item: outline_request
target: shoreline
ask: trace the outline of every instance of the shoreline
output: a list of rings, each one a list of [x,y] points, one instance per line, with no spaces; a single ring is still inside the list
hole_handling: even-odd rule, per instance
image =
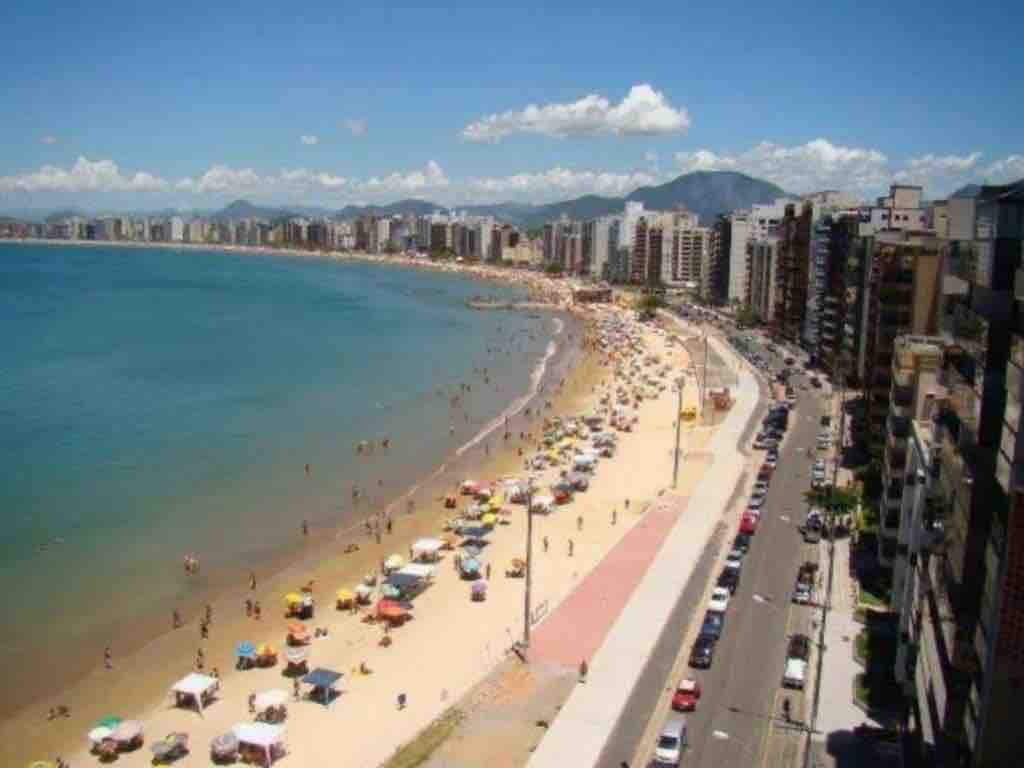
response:
[[[74,723],[93,700],[104,700],[112,682],[99,663],[101,645],[94,657],[83,647],[84,658],[95,658],[97,663],[80,665],[81,674],[71,676],[71,684],[51,693],[42,692],[6,711],[0,732],[4,734],[0,755],[10,749],[13,762],[32,755],[19,753],[19,747],[50,745],[49,752],[68,754],[82,741],[80,732],[67,733],[71,723],[46,723],[45,712],[52,706],[71,704]],[[194,637],[193,647],[200,645],[197,619],[204,602],[212,602],[216,616],[231,615],[249,592],[237,584],[238,574],[212,572],[203,576],[210,581],[190,601],[183,615],[185,627],[171,631],[168,620],[161,631],[161,620],[156,613],[144,628],[125,620],[126,626],[113,628],[116,637],[137,639],[115,655],[117,679],[139,663],[144,668],[158,658],[162,664],[177,657],[188,668],[192,652],[172,649],[182,633]],[[306,581],[297,574],[322,573],[337,578],[337,571],[353,572],[354,578],[372,568],[376,560],[363,552],[375,548],[371,543],[354,556],[338,554],[343,542],[357,538],[366,515],[346,527],[316,529],[314,542],[296,543],[258,569],[257,599],[263,600],[265,615],[278,613],[280,596]],[[474,474],[491,465],[509,471],[519,469],[513,446],[492,456],[482,456],[478,445],[501,424],[501,416],[518,403],[513,416],[550,394],[542,390],[515,397],[471,439],[409,485],[386,499],[380,499],[363,510],[376,516],[415,495],[419,509],[430,509],[438,491],[449,483],[452,473]],[[576,318],[571,331],[561,331],[558,350],[541,377],[548,384],[567,377],[567,388],[572,390],[580,368],[588,369],[587,356],[580,348],[587,313],[566,311]],[[408,529],[405,535],[384,537],[382,546],[404,551],[404,542],[427,532],[435,532],[443,513],[396,515],[396,534]],[[129,709],[151,709],[154,697],[135,685],[117,700],[131,702]],[[208,653],[209,665],[228,670],[231,665]],[[219,620],[210,634],[215,644],[224,631]],[[468,271],[459,266],[444,265],[453,271]],[[278,255],[261,248],[260,254]],[[100,247],[108,243],[81,243]],[[577,336],[571,344],[566,338],[571,335]],[[61,241],[37,241],[59,245]],[[211,250],[205,246],[197,246],[195,250]],[[284,251],[281,255],[302,255]]]
[[[551,305],[567,309],[571,301],[569,286],[553,279],[543,273],[512,266],[507,267],[478,262],[434,261],[429,258],[420,258],[401,255],[374,254],[358,251],[312,251],[277,247],[222,244],[176,243],[123,241],[62,240],[42,238],[0,238],[0,244],[89,247],[106,247],[173,250],[202,252],[209,251],[236,254],[390,265],[435,271],[463,273],[487,281],[494,281],[505,284],[525,285],[529,289],[536,290],[543,301],[539,301],[531,293],[530,302]]]

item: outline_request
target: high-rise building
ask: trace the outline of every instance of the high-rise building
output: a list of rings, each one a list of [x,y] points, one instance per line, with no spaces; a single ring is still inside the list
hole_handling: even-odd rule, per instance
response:
[[[782,219],[778,223],[777,233],[778,237],[775,300],[773,328],[776,335],[794,342],[801,341],[806,314],[809,277],[809,260],[813,207],[810,203],[786,205]]]
[[[657,215],[650,214],[639,217],[636,224],[630,261],[630,282],[639,285],[655,286],[660,285],[662,277],[663,250],[665,241],[662,223]]]

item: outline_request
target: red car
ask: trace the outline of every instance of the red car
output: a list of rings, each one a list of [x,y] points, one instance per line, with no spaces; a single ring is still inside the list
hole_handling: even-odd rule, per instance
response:
[[[701,689],[699,683],[692,679],[687,678],[682,680],[679,684],[672,698],[671,706],[675,711],[684,712],[690,712],[695,711],[698,701],[701,695]]]
[[[754,534],[756,530],[757,520],[753,515],[744,514],[740,521],[739,530],[740,533],[749,534]]]
[[[766,463],[763,463],[759,471],[758,479],[766,480],[770,480],[775,468],[773,466]]]

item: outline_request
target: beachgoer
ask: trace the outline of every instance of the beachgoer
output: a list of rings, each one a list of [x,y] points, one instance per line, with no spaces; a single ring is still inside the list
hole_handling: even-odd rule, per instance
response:
[[[245,599],[245,605],[246,617],[251,619],[253,612],[253,601],[250,599]]]
[[[386,532],[391,535],[393,524],[390,515],[386,520]]]
[[[218,667],[215,666],[212,671],[211,676],[216,679],[220,681],[220,675]]]
[[[249,586],[250,590],[256,590],[256,576],[254,572],[250,572],[249,579]]]
[[[613,508],[611,515],[611,523],[613,526],[616,525],[617,521],[617,511]]]
[[[630,502],[628,498],[625,501],[625,509],[628,511],[630,504]]]
[[[407,700],[407,695],[404,693],[399,693],[397,697],[397,705],[399,710],[403,710],[406,706]]]
[[[583,527],[583,518],[581,514],[577,519],[577,527],[578,531],[582,531]]]
[[[209,633],[208,624],[205,620],[200,622],[200,627],[201,639],[205,640],[208,639]]]
[[[176,629],[182,627],[182,621],[181,616],[178,610],[174,609],[172,613],[172,627]]]
[[[199,648],[197,652],[195,664],[197,671],[203,671],[205,664],[205,656],[202,648]]]
[[[491,579],[491,571],[492,567],[491,563],[487,563],[486,566],[486,579],[489,580]]]
[[[572,558],[574,551],[574,543],[572,539],[568,539],[568,556]]]
[[[301,527],[303,536],[308,536],[309,530],[309,525],[307,520],[303,520]]]
[[[585,659],[580,661],[579,670],[579,683],[585,683],[586,681],[588,671],[588,667],[587,663]]]
[[[213,613],[212,604],[206,604],[205,609],[205,617],[207,624],[212,623]]]
[[[295,701],[299,701],[301,698],[301,691],[299,679],[297,677],[293,679],[293,696]]]
[[[250,714],[255,714],[255,703],[256,693],[250,693],[248,697],[248,709]]]
[[[310,464],[306,462],[305,467],[305,473],[308,477],[310,474]]]
[[[112,655],[112,651],[110,646],[106,646],[104,653],[104,664],[105,668],[109,670],[113,668]]]
[[[543,550],[545,553],[548,552],[549,548],[549,540],[547,536],[544,536],[542,540]]]
[[[257,621],[261,619],[261,609],[259,601],[255,601],[253,608],[254,617]]]

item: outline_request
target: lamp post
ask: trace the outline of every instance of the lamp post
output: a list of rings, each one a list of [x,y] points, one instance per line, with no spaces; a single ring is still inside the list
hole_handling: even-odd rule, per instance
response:
[[[685,378],[681,375],[677,380],[678,399],[676,424],[675,445],[672,487],[676,489],[680,454],[681,427],[682,417],[683,393]]]
[[[534,486],[532,477],[527,478],[527,515],[526,538],[526,557],[524,607],[523,646],[524,652],[529,649],[530,641],[531,617],[532,563],[532,506]]]

